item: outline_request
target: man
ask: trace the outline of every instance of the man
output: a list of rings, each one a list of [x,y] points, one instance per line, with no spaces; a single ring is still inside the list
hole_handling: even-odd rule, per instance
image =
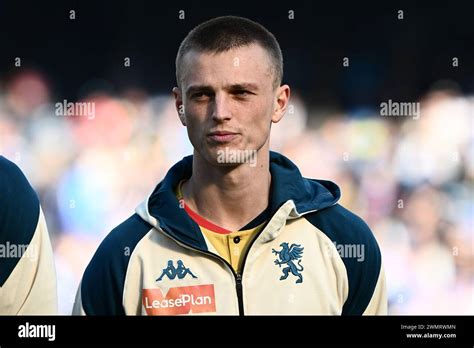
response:
[[[73,313],[80,314],[174,315],[179,314],[331,314],[338,315],[385,314],[387,303],[380,251],[370,230],[362,220],[337,204],[341,192],[334,183],[303,178],[294,164],[282,155],[268,151],[271,125],[282,118],[288,105],[290,87],[281,84],[283,69],[281,50],[274,36],[260,25],[247,19],[229,16],[213,19],[198,26],[190,32],[181,44],[176,59],[177,86],[173,92],[180,121],[186,128],[195,152],[173,166],[151,194],[137,209],[135,214],[112,231],[100,246],[86,270],[79,288]],[[338,246],[355,246],[364,251],[362,256],[339,254]],[[177,276],[177,266],[191,271]]]
[[[44,315],[57,313],[57,301],[56,278],[53,254],[44,217],[36,194],[21,171],[15,164],[0,156],[0,315]]]

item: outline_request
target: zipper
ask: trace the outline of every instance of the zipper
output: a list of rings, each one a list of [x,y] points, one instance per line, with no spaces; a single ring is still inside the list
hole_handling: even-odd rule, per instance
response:
[[[242,275],[239,273],[237,273],[236,276],[236,288],[238,301],[239,311],[239,315],[242,316],[244,315],[243,300],[242,280]]]
[[[243,298],[243,287],[242,282],[243,274],[245,267],[247,257],[254,243],[263,232],[268,225],[272,218],[270,218],[265,224],[257,235],[253,239],[250,243],[245,254],[243,259],[241,273],[235,272],[231,264],[226,260],[220,256],[207,251],[195,248],[174,238],[161,227],[153,227],[159,230],[161,230],[163,234],[180,245],[184,247],[210,256],[220,260],[224,263],[234,276],[237,297],[238,303],[239,316],[245,316]],[[301,217],[308,213],[314,212],[320,210],[318,209],[306,212],[295,218]],[[336,202],[330,206],[334,206],[337,202]],[[274,213],[269,216],[273,217]]]
[[[267,221],[260,231],[254,238],[250,243],[245,255],[243,259],[241,273],[236,275],[236,283],[237,291],[239,302],[239,313],[241,317],[245,314],[244,312],[242,294],[242,278],[246,263],[247,257],[254,243],[263,232],[270,222],[275,215],[276,211],[274,214],[270,214],[271,218]],[[318,211],[320,209],[315,209],[315,210],[302,213],[300,216],[294,218],[298,218],[309,213]],[[336,202],[331,205],[332,206],[338,203]],[[296,206],[295,209],[296,211]],[[239,289],[240,286],[240,290]],[[239,292],[240,291],[240,295]]]
[[[236,286],[236,291],[238,302],[239,312],[239,316],[244,316],[245,314],[243,300],[243,289],[242,280],[246,262],[249,253],[254,243],[263,232],[268,225],[272,218],[270,218],[265,224],[257,235],[253,239],[250,243],[244,256],[242,264],[241,273],[235,272],[231,264],[223,258],[216,254],[195,248],[187,244],[181,242],[172,237],[169,233],[165,232],[163,228],[159,227],[163,232],[166,236],[173,240],[178,244],[189,249],[200,252],[204,254],[209,255],[222,261],[233,274]],[[274,213],[269,216],[273,217]],[[300,215],[303,216],[306,212]]]
[[[269,219],[265,224],[260,231],[253,239],[250,243],[244,256],[242,263],[241,272],[240,274],[236,274],[236,284],[239,303],[239,313],[240,317],[245,315],[243,304],[242,280],[242,279],[245,266],[247,258],[247,257],[254,243],[262,233],[265,229],[269,223],[271,219]]]
[[[222,261],[233,274],[236,285],[236,292],[238,301],[239,315],[242,316],[244,312],[243,305],[242,277],[240,273],[235,272],[231,264],[224,259],[220,256],[207,251],[195,248],[174,238],[161,227],[159,227],[159,230],[162,230],[163,234],[183,247],[195,251],[211,256]]]

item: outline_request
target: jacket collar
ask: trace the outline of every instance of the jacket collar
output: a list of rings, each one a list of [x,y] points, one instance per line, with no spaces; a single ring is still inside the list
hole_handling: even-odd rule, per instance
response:
[[[174,192],[175,188],[181,180],[190,178],[192,174],[192,163],[193,155],[183,158],[170,169],[163,180],[158,184],[146,201],[137,208],[137,213],[146,221],[155,227],[159,227],[175,239],[198,249],[207,250],[206,243],[199,227],[180,206]],[[282,205],[291,200],[294,204],[294,208],[290,213],[291,217],[296,218],[308,213],[323,209],[336,204],[340,197],[340,191],[337,185],[330,181],[318,180],[303,178],[296,165],[283,155],[270,151],[270,170],[272,177],[270,200],[270,216],[274,215]]]

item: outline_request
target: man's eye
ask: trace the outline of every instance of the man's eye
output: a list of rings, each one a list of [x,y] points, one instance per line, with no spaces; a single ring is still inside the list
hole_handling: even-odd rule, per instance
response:
[[[243,96],[248,96],[250,93],[248,91],[242,90],[237,90],[239,91],[235,91],[234,94],[238,96],[245,97]]]
[[[206,99],[204,98],[209,97],[207,96],[209,95],[204,92],[198,92],[191,95],[192,100],[193,99]]]

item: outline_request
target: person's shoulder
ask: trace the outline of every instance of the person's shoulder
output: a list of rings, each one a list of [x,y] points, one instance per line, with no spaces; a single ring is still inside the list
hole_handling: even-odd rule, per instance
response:
[[[363,314],[370,302],[375,291],[376,287],[380,280],[380,276],[382,268],[382,262],[380,249],[372,232],[366,223],[360,217],[338,204],[333,206],[307,215],[306,218],[317,230],[325,234],[331,241],[334,245],[334,250],[339,256],[344,264],[347,276],[348,286],[348,295],[343,307],[342,314],[357,315]]]
[[[357,215],[345,208],[339,204],[335,204],[333,206],[305,215],[305,217],[310,223],[328,236],[331,240],[340,242],[341,243],[369,243],[371,244],[376,243],[373,233],[365,221]]]
[[[96,314],[124,314],[121,302],[125,281],[126,274],[131,257],[135,248],[140,241],[153,227],[143,220],[136,214],[134,214],[112,230],[101,243],[87,267],[82,278],[81,287],[82,306],[88,315]]]
[[[0,239],[0,244],[5,246],[8,245],[25,246],[30,243],[35,233],[38,224],[40,207],[38,197],[25,176],[18,166],[0,155]],[[18,262],[20,257],[0,258],[0,285],[1,287],[13,270]]]
[[[35,230],[39,217],[39,200],[34,190],[23,173],[17,165],[1,156],[0,157],[0,207],[2,207],[2,214],[0,214],[0,239],[12,239],[18,241],[23,240],[29,242]]]
[[[21,199],[26,200],[23,202],[30,202],[34,204],[38,203],[37,197],[33,189],[25,176],[19,167],[14,163],[2,156],[0,156],[0,189],[2,193],[0,197],[3,201],[7,201],[9,199]]]
[[[104,239],[100,245],[99,250],[106,253],[112,253],[116,248],[129,247],[133,249],[136,245],[145,235],[148,232],[152,229],[151,225],[142,219],[136,212],[127,219],[111,230],[109,234]]]
[[[16,172],[21,172],[21,171],[16,164],[4,157],[0,155],[0,175],[7,175]]]

